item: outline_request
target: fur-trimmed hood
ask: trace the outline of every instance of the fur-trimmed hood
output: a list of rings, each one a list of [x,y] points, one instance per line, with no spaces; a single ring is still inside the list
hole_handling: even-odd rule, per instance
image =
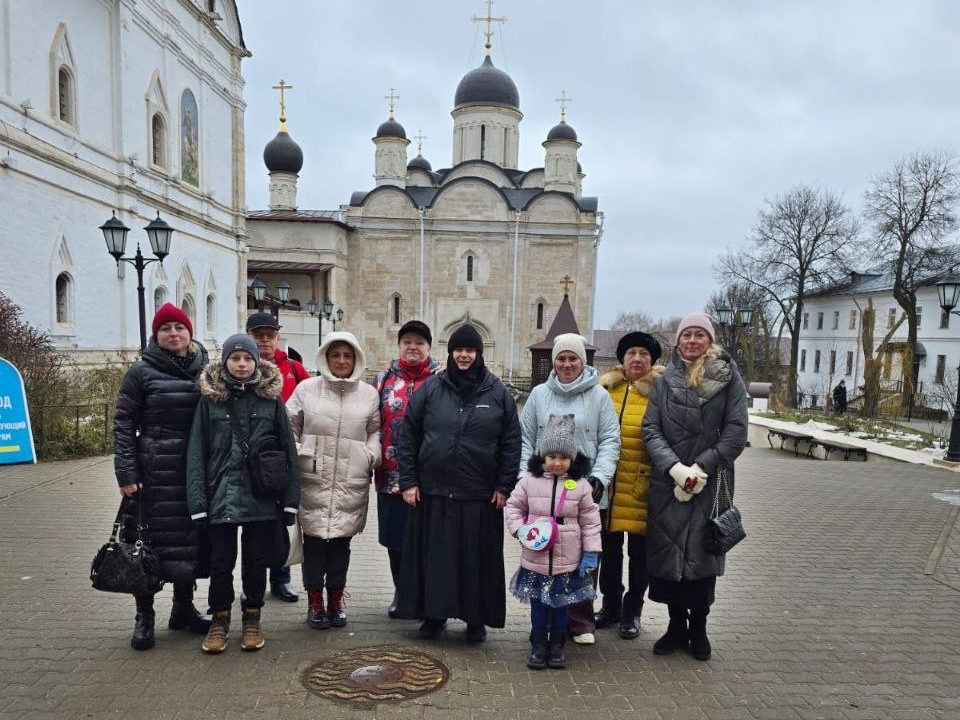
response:
[[[644,376],[633,382],[633,386],[641,396],[647,397],[652,389],[654,382],[665,372],[665,366],[661,365],[653,365],[648,373]],[[612,390],[627,382],[623,366],[618,364],[600,378],[599,384],[607,390]]]
[[[265,399],[271,400],[280,398],[283,382],[283,378],[276,365],[268,360],[261,360],[258,368],[252,379],[242,384],[235,384],[227,379],[224,367],[218,363],[209,363],[200,376],[200,385],[201,393],[212,401],[220,403],[227,402],[235,392],[241,392],[251,388],[255,394]]]

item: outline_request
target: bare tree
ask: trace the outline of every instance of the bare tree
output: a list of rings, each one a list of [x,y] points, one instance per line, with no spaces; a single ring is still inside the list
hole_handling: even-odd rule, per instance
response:
[[[707,306],[707,312],[715,318],[719,318],[719,309],[725,308],[733,311],[735,315],[732,327],[721,327],[720,332],[727,335],[722,342],[742,366],[741,371],[746,382],[750,382],[757,377],[763,377],[765,372],[757,373],[756,368],[758,364],[764,371],[769,366],[770,350],[765,330],[768,326],[767,317],[769,300],[765,292],[753,285],[743,282],[735,282],[724,286],[719,292],[712,294]],[[744,309],[749,309],[753,312],[749,326],[742,326],[737,313]]]
[[[889,353],[891,339],[897,330],[905,320],[905,314],[901,314],[899,318],[890,326],[874,352],[875,338],[876,312],[873,306],[872,298],[867,298],[867,307],[861,311],[861,342],[864,355],[863,386],[863,397],[862,416],[867,417],[876,417],[879,411],[882,392],[881,385],[881,375],[885,358]]]
[[[631,312],[620,312],[611,325],[610,330],[627,331],[639,330],[646,331],[654,326],[654,321],[652,317],[646,313],[641,311],[635,311]]]
[[[748,247],[737,251],[728,250],[715,264],[715,272],[721,282],[742,281],[763,291],[779,310],[779,319],[791,338],[788,398],[791,405],[795,406],[800,329],[804,299],[812,292],[835,282],[849,267],[848,259],[854,252],[858,226],[849,209],[838,196],[826,190],[797,185],[785,194],[767,201],[761,209]]]
[[[864,215],[872,223],[881,258],[890,262],[893,275],[893,296],[907,317],[907,348],[903,357],[904,403],[909,403],[917,383],[920,366],[913,360],[917,337],[917,288],[929,277],[958,262],[960,250],[957,246],[945,243],[944,239],[957,225],[956,208],[960,195],[960,184],[955,157],[942,152],[917,153],[898,160],[890,170],[874,178],[870,189],[866,192]]]

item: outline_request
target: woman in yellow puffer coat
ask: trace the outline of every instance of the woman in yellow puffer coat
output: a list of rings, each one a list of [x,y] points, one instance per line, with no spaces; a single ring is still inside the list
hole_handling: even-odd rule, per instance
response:
[[[640,633],[640,616],[647,584],[645,535],[647,527],[647,498],[651,466],[641,433],[641,426],[653,382],[663,373],[663,367],[654,365],[661,355],[661,346],[652,335],[640,331],[627,333],[620,339],[617,349],[619,365],[601,377],[600,383],[609,393],[620,422],[621,450],[615,476],[607,491],[607,507],[601,507],[602,523],[602,557],[598,581],[603,598],[601,608],[595,617],[596,627],[601,629],[619,622],[619,635],[625,639],[636,639]],[[624,532],[627,538],[627,551],[629,556],[628,585],[626,595],[622,581]]]

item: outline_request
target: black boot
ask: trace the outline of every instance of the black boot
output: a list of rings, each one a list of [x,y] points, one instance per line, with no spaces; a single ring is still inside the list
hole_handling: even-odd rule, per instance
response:
[[[653,650],[656,655],[668,655],[678,649],[688,647],[689,642],[688,619],[688,611],[686,607],[675,605],[669,605],[668,610],[670,619],[667,631],[654,645]]]
[[[619,626],[619,634],[621,638],[631,640],[639,637],[641,630],[640,620],[642,604],[638,606],[634,606],[631,602],[623,605],[622,614]]]
[[[174,630],[187,630],[196,634],[206,634],[210,628],[212,616],[201,614],[193,604],[194,585],[192,581],[183,583],[179,582],[174,584],[173,602],[170,617],[168,623],[168,628]]]
[[[595,615],[595,628],[600,629],[613,625],[621,620],[621,608],[613,601],[608,602],[605,595],[604,600],[600,610]]]
[[[689,634],[691,655],[698,660],[705,661],[711,658],[712,649],[706,631],[707,616],[709,613],[709,607],[693,609],[690,613],[690,627]]]
[[[566,668],[566,660],[564,648],[567,637],[566,630],[551,629],[549,634],[547,664],[549,668]]]
[[[400,569],[402,557],[400,551],[388,550],[388,554],[392,578],[395,589],[393,599],[388,608],[388,617],[394,619],[398,617],[399,599],[399,594],[398,590],[400,579]]]
[[[131,648],[140,651],[152,648],[155,643],[154,627],[155,623],[155,616],[153,604],[154,599],[152,595],[135,596],[137,611],[135,621],[135,628],[131,640]]]
[[[548,645],[548,632],[545,628],[531,630],[530,637],[531,648],[527,663],[527,666],[532,669],[543,669],[547,667]]]

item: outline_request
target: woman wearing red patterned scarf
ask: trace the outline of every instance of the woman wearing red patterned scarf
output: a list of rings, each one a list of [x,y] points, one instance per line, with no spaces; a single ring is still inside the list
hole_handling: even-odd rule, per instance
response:
[[[431,331],[425,323],[412,319],[401,327],[398,334],[399,357],[391,362],[388,368],[377,375],[374,384],[380,396],[382,462],[375,475],[375,482],[378,493],[378,538],[381,545],[387,548],[395,591],[388,612],[389,617],[397,618],[399,572],[408,508],[401,496],[399,486],[399,469],[397,457],[402,422],[411,394],[442,366],[429,357],[432,340]]]

